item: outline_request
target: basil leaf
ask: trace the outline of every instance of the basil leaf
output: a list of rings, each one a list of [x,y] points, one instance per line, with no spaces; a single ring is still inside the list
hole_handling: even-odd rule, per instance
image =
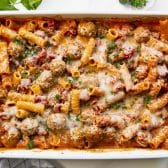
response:
[[[33,10],[37,9],[37,7],[41,4],[42,0],[21,0],[21,2],[24,6],[26,8],[29,10]]]
[[[29,3],[32,8],[33,9],[37,9],[37,7],[41,4],[42,0],[29,0]]]
[[[17,10],[17,8],[15,8],[15,6],[11,3],[11,0],[0,0],[0,10]],[[12,0],[13,3],[15,1],[13,0]]]
[[[9,0],[10,4],[15,4],[17,0]]]

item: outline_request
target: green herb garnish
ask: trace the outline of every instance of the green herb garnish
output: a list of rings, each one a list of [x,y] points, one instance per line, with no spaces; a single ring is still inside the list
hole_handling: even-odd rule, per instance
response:
[[[23,78],[27,78],[28,74],[26,71],[22,71],[24,72],[21,72],[21,77]]]
[[[76,121],[80,121],[80,115],[76,115]]]
[[[55,97],[56,100],[60,100],[61,98],[62,97],[58,94],[56,94]]]
[[[12,41],[18,45],[24,45],[25,44],[23,40],[15,38],[15,39]]]
[[[139,119],[138,117],[135,122],[138,123],[142,122],[141,121],[140,117]]]
[[[117,68],[120,68],[121,65],[120,62],[116,62],[115,64],[114,62],[114,66]]]
[[[78,79],[78,77],[72,77],[74,81],[77,81]]]
[[[21,56],[21,57],[26,58],[27,56],[31,56],[35,54],[37,54],[38,50],[38,49],[34,47],[31,49],[26,49],[22,55]]]
[[[121,109],[126,109],[128,107],[126,107],[124,102],[120,102],[116,103],[110,106],[113,108],[117,110],[118,109],[123,108]]]
[[[20,3],[26,8],[29,10],[33,10],[37,9],[37,7],[41,4],[42,0],[20,0],[22,1],[14,0],[0,0],[0,10],[16,10],[18,9],[14,6],[17,4],[21,4]]]
[[[138,45],[137,48],[137,49],[138,54],[141,50],[141,45]]]
[[[146,106],[149,102],[150,104],[150,102],[152,99],[153,98],[149,95],[146,95],[144,98],[144,103]]]
[[[108,47],[108,54],[111,54],[116,47],[116,46],[115,42],[111,42],[111,43]]]
[[[28,144],[27,145],[28,150],[29,149],[33,149],[34,147],[34,141],[33,140],[29,140]]]
[[[66,61],[64,62],[70,64],[72,60],[70,57],[67,57],[62,60]]]
[[[141,8],[145,6],[146,6],[147,2],[147,0],[119,0],[120,3],[125,5],[126,4],[130,5],[137,8]]]

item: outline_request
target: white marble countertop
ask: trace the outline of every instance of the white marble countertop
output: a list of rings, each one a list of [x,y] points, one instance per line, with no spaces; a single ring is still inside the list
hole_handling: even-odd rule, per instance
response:
[[[104,11],[111,12],[115,11],[119,11],[138,10],[125,7],[120,4],[119,4],[118,0],[44,0],[38,9],[38,10],[42,10],[69,11],[77,12],[80,11],[89,11],[87,12],[94,11],[99,12]],[[60,166],[56,166],[56,167],[75,168],[106,168],[157,168],[168,168],[168,159],[142,159],[138,160],[59,160]],[[149,0],[149,5],[144,9],[140,9],[142,10],[155,11],[163,11],[168,13],[168,0]],[[52,164],[53,166],[54,164],[55,160],[50,160],[48,165]],[[20,5],[17,7],[21,10],[26,10]]]

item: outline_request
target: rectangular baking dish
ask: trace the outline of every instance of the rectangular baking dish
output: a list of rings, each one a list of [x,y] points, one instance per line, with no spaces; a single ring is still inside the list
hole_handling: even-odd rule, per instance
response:
[[[31,150],[9,149],[0,149],[0,158],[23,158],[46,159],[125,159],[144,158],[168,158],[168,150],[161,150],[141,149],[102,149],[80,150],[63,149],[53,150],[45,150],[35,149]],[[102,12],[100,13],[96,12],[92,12],[82,11],[75,13],[72,11],[18,11],[3,11],[5,12],[0,12],[0,17],[9,17],[22,18],[41,17],[45,17],[72,18],[115,18],[125,20],[129,19],[134,20],[139,20],[143,19],[148,20],[155,19],[168,18],[168,13],[160,12],[139,11],[133,12],[116,12]]]

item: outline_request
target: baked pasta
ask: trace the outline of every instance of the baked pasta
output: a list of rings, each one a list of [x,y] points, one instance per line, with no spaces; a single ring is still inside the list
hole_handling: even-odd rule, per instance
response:
[[[143,22],[124,22],[115,20],[105,19],[72,20],[72,19],[63,20],[40,18],[20,20],[14,19],[2,19],[0,21],[0,146],[6,148],[26,148],[30,149],[35,148],[47,149],[54,148],[77,148],[81,149],[96,148],[150,148],[154,149],[161,148],[168,149],[168,45],[166,28],[165,28],[167,21]]]

